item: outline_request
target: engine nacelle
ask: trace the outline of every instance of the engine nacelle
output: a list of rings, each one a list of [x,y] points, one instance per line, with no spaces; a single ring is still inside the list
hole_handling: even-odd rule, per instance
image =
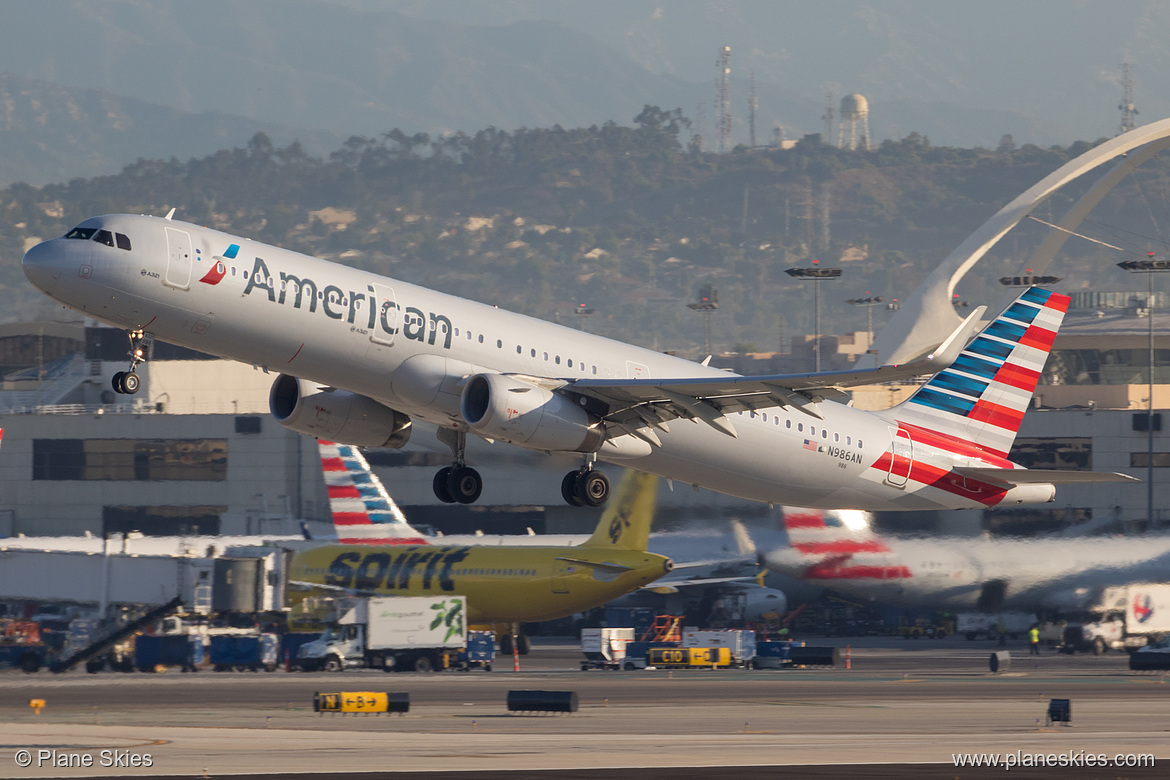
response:
[[[277,421],[293,431],[340,443],[366,447],[401,448],[409,441],[411,430],[410,418],[367,397],[341,390],[319,391],[306,394],[304,385],[299,378],[281,374],[274,382],[270,390],[270,411]]]
[[[477,374],[468,379],[461,397],[460,408],[462,416],[473,431],[485,437],[539,450],[593,452],[601,446],[604,434],[599,422],[579,406],[543,387],[512,377],[499,374]]]

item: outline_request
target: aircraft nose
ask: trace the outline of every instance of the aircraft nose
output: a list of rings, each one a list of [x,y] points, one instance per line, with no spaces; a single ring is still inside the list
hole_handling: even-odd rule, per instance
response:
[[[23,271],[29,281],[44,292],[49,293],[60,277],[60,265],[56,262],[57,254],[50,242],[43,242],[30,248],[25,254],[21,263]]]

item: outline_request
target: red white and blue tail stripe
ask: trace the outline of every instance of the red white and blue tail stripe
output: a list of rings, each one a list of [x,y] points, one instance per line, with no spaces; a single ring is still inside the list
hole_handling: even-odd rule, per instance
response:
[[[893,410],[899,422],[960,438],[992,455],[1006,457],[1012,445],[1070,301],[1068,296],[1034,287],[1027,290],[972,341],[950,367],[937,374],[911,397]]]
[[[344,544],[427,544],[425,537],[412,527],[377,477],[371,471],[368,463],[355,447],[319,440],[319,449],[338,542]]]
[[[785,526],[789,540],[789,551],[785,553],[773,552],[768,555],[773,564],[780,563],[779,569],[807,580],[820,581],[832,586],[833,582],[845,580],[888,583],[912,577],[909,567],[890,560],[891,549],[871,528],[871,517],[868,512],[852,510],[822,510],[787,506],[783,508]]]

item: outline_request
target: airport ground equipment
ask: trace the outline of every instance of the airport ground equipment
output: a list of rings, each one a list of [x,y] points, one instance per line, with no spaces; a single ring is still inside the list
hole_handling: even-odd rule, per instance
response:
[[[687,648],[696,648],[701,647],[710,648],[727,647],[731,657],[730,666],[751,668],[757,652],[757,643],[755,631],[738,629],[718,630],[702,630],[687,626],[682,633],[682,647]]]
[[[182,597],[177,596],[166,603],[147,612],[139,618],[107,632],[85,647],[50,665],[50,671],[57,673],[66,671],[81,662],[98,661],[101,656],[123,640],[179,609],[183,603]],[[87,662],[86,671],[98,671],[104,663],[104,661],[96,666]]]
[[[196,643],[202,651],[202,641],[200,637],[185,634],[159,635],[143,634],[136,637],[134,644],[134,667],[141,672],[154,672],[159,667],[179,666],[184,672],[197,671]]]
[[[583,628],[581,636],[581,648],[586,660],[581,663],[582,670],[599,669],[622,669],[629,658],[627,651],[628,645],[634,641],[635,629],[628,627],[606,627],[604,628]],[[634,659],[629,659],[631,664],[635,663]]]
[[[1022,612],[983,613],[979,612],[961,612],[956,615],[955,631],[970,641],[982,638],[994,640],[999,639],[1001,634],[1013,640],[1026,636],[1032,625],[1037,623],[1036,616]]]
[[[942,639],[954,633],[956,624],[952,621],[935,617],[902,617],[891,631],[892,635],[901,636],[906,639],[916,640],[925,638]]]
[[[1111,650],[1131,651],[1158,641],[1170,633],[1170,584],[1140,584],[1104,589],[1100,603],[1092,612],[1100,618],[1095,621],[1066,624],[1063,635],[1062,650],[1067,653],[1092,652],[1098,655]]]
[[[315,692],[313,704],[315,712],[322,713],[328,712],[333,713],[372,714],[395,713],[402,714],[408,712],[410,707],[409,694],[405,692],[367,692],[345,692],[327,693]]]
[[[352,668],[380,668],[386,671],[409,670],[424,672],[447,668],[466,647],[466,599],[460,596],[446,597],[385,597],[353,599],[336,623],[328,626],[318,639],[303,645],[298,649],[297,664],[302,671],[341,671]]]
[[[2,620],[0,624],[0,668],[15,667],[29,673],[36,673],[44,664],[47,651],[41,636],[40,628],[35,622],[20,620]]]
[[[474,668],[479,668],[485,671],[491,671],[493,661],[495,657],[495,631],[467,631],[466,645],[464,651],[457,657],[457,665],[464,671],[468,671]]]
[[[275,671],[279,662],[279,638],[276,634],[267,633],[258,635],[215,635],[210,638],[209,661],[215,671],[219,672],[232,670],[241,671],[247,670],[255,672],[263,669],[269,672]]]
[[[768,640],[756,642],[756,652],[753,663],[755,669],[777,669],[791,665],[791,650],[794,644],[791,640]]]
[[[578,711],[578,697],[575,691],[515,690],[507,693],[507,708],[509,712],[557,712],[572,713]]]

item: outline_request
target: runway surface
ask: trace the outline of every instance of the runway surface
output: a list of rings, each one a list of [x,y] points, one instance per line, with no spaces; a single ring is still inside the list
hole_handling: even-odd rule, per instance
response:
[[[1161,676],[1129,672],[1125,655],[1031,657],[1016,643],[1009,672],[993,675],[987,669],[994,643],[955,639],[913,642],[868,638],[830,642],[852,646],[852,668],[780,670],[579,671],[581,656],[575,644],[538,645],[514,673],[510,658],[498,658],[493,672],[393,674],[371,671],[339,673],[131,673],[0,673],[0,777],[119,776],[335,775],[341,773],[393,773],[399,778],[453,771],[461,777],[554,777],[670,777],[773,777],[780,766],[799,776],[1000,777],[1005,769],[956,768],[953,754],[1014,754],[1017,763],[1038,752],[1073,765],[1039,772],[1015,766],[1012,777],[1161,777],[1170,763],[1170,687]],[[311,707],[314,691],[403,691],[410,695],[410,713],[394,716],[317,715]],[[576,690],[581,708],[572,715],[518,715],[505,709],[508,690]],[[1148,754],[1164,767],[1084,767],[1089,754],[1113,759],[1120,754]],[[1054,698],[1071,700],[1072,726],[1045,724],[1048,702]],[[17,766],[20,750],[28,750],[32,766]],[[28,705],[32,698],[46,701],[39,716]],[[71,766],[89,756],[92,766]]]

